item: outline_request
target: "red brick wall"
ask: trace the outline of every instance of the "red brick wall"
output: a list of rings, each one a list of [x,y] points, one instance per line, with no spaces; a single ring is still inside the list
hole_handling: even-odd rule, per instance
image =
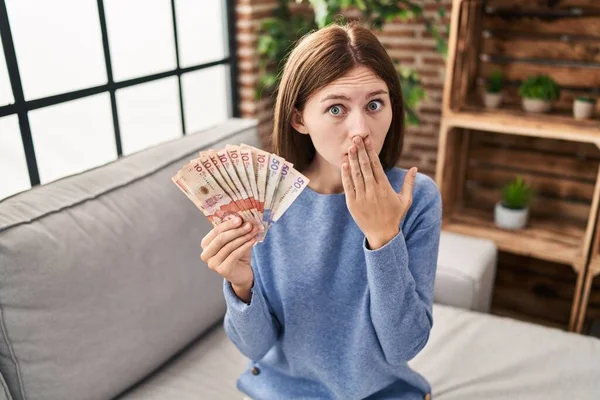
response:
[[[434,177],[441,107],[442,91],[445,69],[443,58],[436,52],[434,39],[428,34],[421,20],[407,22],[397,21],[386,24],[383,31],[376,33],[391,57],[398,59],[401,65],[413,68],[420,74],[427,97],[421,104],[418,110],[422,125],[418,127],[408,127],[406,134],[403,155],[398,165],[403,168],[418,167],[419,171]],[[254,94],[258,72],[258,60],[256,50],[257,32],[262,20],[268,17],[277,6],[277,0],[237,0],[236,10],[237,18],[236,24],[238,52],[240,104],[242,117],[259,119],[259,129],[265,148],[269,148],[272,125],[272,112],[275,98],[267,98],[256,101]],[[427,17],[436,17],[437,11],[440,5],[434,0],[421,0]],[[444,0],[440,3],[446,8],[449,16],[451,7],[451,0]]]

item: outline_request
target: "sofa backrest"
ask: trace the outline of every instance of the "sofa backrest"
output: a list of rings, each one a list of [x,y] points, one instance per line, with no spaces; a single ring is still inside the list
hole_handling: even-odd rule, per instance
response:
[[[224,147],[226,143],[260,146],[255,120],[232,119],[219,126],[149,149],[87,172],[32,189],[0,202],[0,369],[14,400],[38,399],[53,400],[78,399],[108,399],[120,393],[147,375],[221,319],[226,309],[222,293],[222,279],[200,260],[200,240],[213,226],[169,179],[201,149]]]

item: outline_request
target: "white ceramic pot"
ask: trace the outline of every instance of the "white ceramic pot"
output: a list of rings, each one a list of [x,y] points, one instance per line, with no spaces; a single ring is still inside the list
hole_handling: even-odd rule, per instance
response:
[[[550,101],[540,100],[541,99],[536,99],[522,98],[522,104],[525,111],[535,113],[545,113],[551,110],[552,104]]]
[[[587,119],[591,117],[594,111],[595,104],[575,99],[573,106],[573,110],[574,118],[578,120]]]
[[[503,229],[514,230],[522,229],[526,225],[528,220],[529,208],[521,209],[520,210],[510,209],[502,205],[502,202],[497,202],[495,208],[495,224],[499,227]]]
[[[502,104],[503,98],[502,93],[495,93],[485,92],[484,95],[484,103],[486,108],[492,109],[496,109]]]

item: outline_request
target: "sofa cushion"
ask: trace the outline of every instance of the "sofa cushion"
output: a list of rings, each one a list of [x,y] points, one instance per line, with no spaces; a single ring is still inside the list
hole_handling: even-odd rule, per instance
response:
[[[600,343],[598,339],[526,322],[442,305],[434,305],[434,324],[427,346],[408,364],[428,379],[432,386],[432,398],[439,400],[473,400],[477,399],[496,400],[600,399]]]
[[[211,227],[207,219],[179,190],[170,179],[183,164],[196,156],[198,150],[210,147],[221,148],[227,143],[246,143],[259,146],[255,121],[236,119],[205,131],[149,149],[87,172],[38,187],[0,202],[0,369],[15,400],[34,399],[58,400],[73,399],[108,399],[121,392],[142,378],[222,318],[225,311],[221,277],[208,269],[199,257],[201,238]]]
[[[495,400],[600,399],[600,362],[600,340],[541,326],[438,304],[433,304],[434,324],[427,346],[409,364],[431,382],[434,400]],[[241,400],[243,396],[236,388],[237,377],[251,364],[229,340],[220,325],[155,374],[119,398],[119,400],[161,400],[166,399],[189,400],[201,399],[222,400]]]
[[[0,376],[0,400],[12,400],[12,397],[9,390],[8,386],[5,381],[1,373]]]
[[[162,400],[166,399],[189,400],[205,399],[216,400],[224,400],[228,399],[241,400],[243,396],[236,387],[237,379],[249,365],[249,360],[238,351],[226,335],[223,326],[219,324],[200,339],[155,373],[123,395],[118,397],[118,400]]]

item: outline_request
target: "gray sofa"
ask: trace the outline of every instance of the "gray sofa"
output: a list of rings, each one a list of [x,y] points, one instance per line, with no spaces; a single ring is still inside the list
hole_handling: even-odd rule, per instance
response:
[[[236,379],[248,363],[225,336],[221,325],[225,309],[220,276],[209,270],[199,257],[201,239],[211,228],[209,222],[171,182],[169,178],[201,149],[223,147],[227,143],[245,143],[258,146],[256,121],[233,119],[217,127],[133,155],[114,163],[13,196],[0,202],[0,400],[191,399],[241,399],[244,395],[236,390]],[[600,340],[485,314],[489,304],[490,269],[484,268],[471,277],[465,273],[463,257],[468,257],[475,242],[468,242],[459,250],[460,238],[444,236],[446,252],[440,251],[440,265],[452,258],[448,268],[438,268],[434,313],[434,325],[428,345],[410,364],[432,382],[434,399],[600,399]],[[475,258],[491,252],[480,246]]]

